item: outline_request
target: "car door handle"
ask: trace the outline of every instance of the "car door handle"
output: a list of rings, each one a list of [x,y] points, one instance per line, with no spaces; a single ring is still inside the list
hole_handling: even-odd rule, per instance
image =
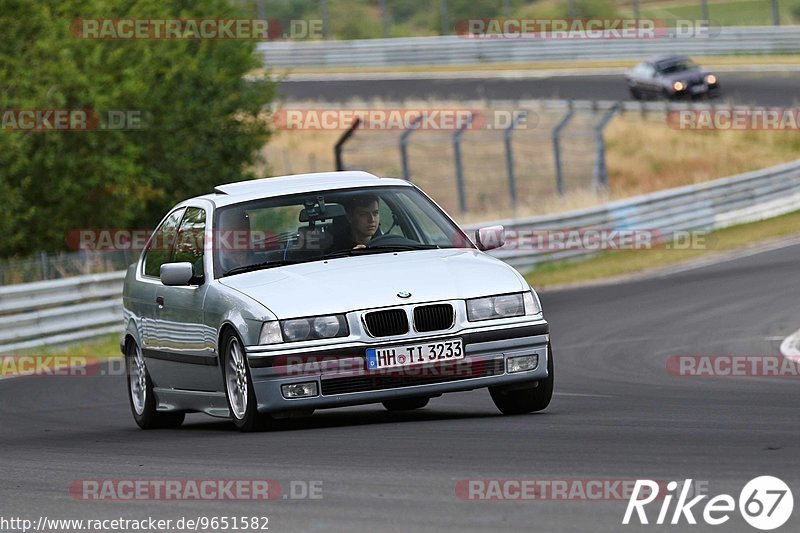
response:
[[[164,306],[164,298],[161,296],[157,296],[155,302],[156,300],[156,302],[160,308]]]

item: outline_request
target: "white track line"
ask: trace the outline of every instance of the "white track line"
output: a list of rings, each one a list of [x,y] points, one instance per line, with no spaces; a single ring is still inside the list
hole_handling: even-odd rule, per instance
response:
[[[781,342],[780,350],[783,356],[795,362],[800,363],[800,329],[789,336]]]
[[[608,398],[616,397],[612,395],[594,394],[576,393],[560,392],[555,392],[552,394],[559,396],[582,397]]]

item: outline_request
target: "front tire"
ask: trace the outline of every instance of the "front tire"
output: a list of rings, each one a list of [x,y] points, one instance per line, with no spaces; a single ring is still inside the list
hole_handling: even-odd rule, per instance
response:
[[[522,389],[510,390],[504,387],[490,387],[490,394],[496,406],[503,414],[508,415],[524,414],[544,410],[549,404],[553,395],[554,374],[553,355],[551,347],[548,342],[548,359],[547,363],[548,377],[538,381],[537,386]]]
[[[230,332],[223,338],[223,375],[228,406],[231,418],[238,429],[243,432],[257,431],[267,429],[272,418],[257,411],[257,402],[244,347],[238,336]]]
[[[156,402],[153,390],[153,385],[140,347],[132,340],[128,345],[126,351],[126,360],[129,402],[134,419],[141,429],[158,429],[179,427],[185,419],[185,413],[159,412],[156,408]]]
[[[430,398],[426,397],[420,398],[406,398],[389,400],[382,402],[383,406],[389,411],[405,411],[423,408],[429,403]]]

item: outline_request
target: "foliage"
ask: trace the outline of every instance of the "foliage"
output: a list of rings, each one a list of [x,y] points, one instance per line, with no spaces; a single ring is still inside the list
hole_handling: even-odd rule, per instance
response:
[[[180,0],[0,0],[0,22],[6,33],[0,44],[0,110],[35,110],[39,109],[94,110],[104,116],[109,109],[138,113],[142,123],[125,130],[99,129],[92,131],[23,131],[0,128],[0,195],[4,203],[4,216],[0,218],[0,256],[26,255],[39,250],[54,251],[65,249],[68,231],[79,228],[152,228],[171,205],[190,196],[212,191],[213,185],[249,178],[246,171],[269,136],[268,126],[258,116],[274,97],[274,85],[268,79],[244,80],[243,75],[262,65],[252,40],[103,40],[81,39],[70,31],[70,24],[78,18],[234,18],[240,15],[227,0],[184,1]]]

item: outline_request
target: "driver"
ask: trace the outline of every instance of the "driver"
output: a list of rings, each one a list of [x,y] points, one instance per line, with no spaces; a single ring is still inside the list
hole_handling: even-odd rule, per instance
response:
[[[223,212],[220,221],[221,234],[228,233],[229,239],[225,240],[220,237],[220,242],[227,243],[219,246],[217,252],[223,273],[233,269],[251,264],[253,260],[250,251],[250,221],[246,211],[237,209],[233,210],[229,209]]]
[[[360,194],[344,202],[346,218],[350,228],[336,243],[335,249],[366,248],[371,239],[379,233],[380,219],[378,196],[373,194]]]

